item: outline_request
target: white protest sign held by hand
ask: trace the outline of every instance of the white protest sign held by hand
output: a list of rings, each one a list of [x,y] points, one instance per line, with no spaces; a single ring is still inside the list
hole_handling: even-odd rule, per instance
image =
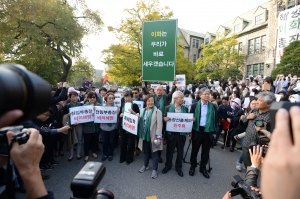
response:
[[[144,106],[144,102],[142,101],[133,101],[133,103],[138,105],[140,112],[140,114]]]
[[[156,87],[160,86],[160,84],[151,84],[151,89],[152,87],[155,91]]]
[[[181,74],[183,75],[176,75],[176,86],[179,87],[185,87],[186,85],[186,78],[185,74]]]
[[[125,103],[124,112],[130,112],[129,109],[132,109],[132,103]]]
[[[184,97],[184,100],[182,105],[184,105],[187,109],[188,107],[188,111],[190,111],[192,103],[192,98],[186,97]]]
[[[115,98],[114,103],[115,106],[120,107],[121,105],[121,98]]]
[[[172,113],[168,112],[167,115],[170,119],[167,123],[166,130],[170,132],[175,132],[188,133],[192,132],[193,120],[193,114],[189,113]]]
[[[139,118],[135,115],[125,112],[124,111],[122,126],[124,130],[135,135],[137,135],[138,125],[138,120]]]
[[[250,98],[248,97],[246,97],[244,101],[243,108],[248,108],[248,107],[250,103]]]
[[[117,123],[117,117],[118,119],[117,110],[118,109],[117,107],[105,106],[94,106],[96,107],[95,112],[95,118],[94,122],[97,123]]]
[[[120,93],[122,97],[123,95],[123,90],[125,89],[121,89],[119,87],[117,92],[119,95]]]
[[[78,106],[80,107],[76,107],[70,108],[70,115],[71,125],[75,124],[76,123],[82,123],[93,122],[94,120],[93,112],[94,114],[93,106]]]
[[[120,93],[116,93],[114,94],[115,98],[122,98],[122,95]]]

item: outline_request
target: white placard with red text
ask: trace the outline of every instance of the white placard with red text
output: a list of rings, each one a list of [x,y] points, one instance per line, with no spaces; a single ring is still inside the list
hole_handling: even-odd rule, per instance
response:
[[[93,106],[78,106],[80,107],[76,107],[70,108],[70,117],[71,125],[75,124],[76,123],[80,124],[81,123],[93,122],[94,120],[93,112],[94,114]]]
[[[166,126],[166,130],[170,132],[175,132],[188,133],[192,132],[193,120],[193,114],[191,113],[172,113],[168,112],[166,116],[172,119],[168,121]]]
[[[124,111],[122,126],[124,130],[135,135],[137,135],[138,126],[138,122],[139,118],[135,115],[125,112]]]
[[[95,106],[95,116],[94,123],[117,123],[118,114],[117,109],[118,109],[117,107],[107,106]]]
[[[176,75],[176,86],[179,87],[185,87],[186,85],[186,78],[185,74],[180,74],[182,75]]]

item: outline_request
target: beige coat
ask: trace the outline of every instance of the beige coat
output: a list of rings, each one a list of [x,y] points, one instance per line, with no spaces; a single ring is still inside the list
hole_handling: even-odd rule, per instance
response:
[[[73,127],[71,126],[73,128],[71,128],[67,131],[61,133],[65,134],[64,139],[64,141],[67,145],[67,149],[70,150],[73,146],[74,144],[78,143],[78,141],[76,129],[73,125]],[[67,121],[69,125],[70,124],[71,124],[70,120],[70,116],[69,118],[68,114],[65,114],[63,117],[62,123],[65,124]]]
[[[152,147],[153,152],[155,152],[159,150],[163,150],[163,141],[161,141],[161,143],[159,147],[157,149],[154,143],[155,138],[156,140],[156,135],[162,136],[162,130],[163,126],[162,119],[162,112],[158,109],[155,106],[154,109],[151,120],[150,132],[150,136]],[[142,151],[143,147],[143,141],[140,137],[138,146],[141,151]]]

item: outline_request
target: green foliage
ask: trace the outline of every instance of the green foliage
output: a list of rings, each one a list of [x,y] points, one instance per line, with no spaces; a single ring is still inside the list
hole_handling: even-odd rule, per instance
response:
[[[95,70],[91,63],[84,57],[79,57],[81,58],[78,58],[73,66],[70,71],[68,76],[67,80],[70,84],[72,81],[72,85],[76,85],[76,87],[80,86],[82,82],[84,77],[85,77],[89,80],[91,80],[93,77],[95,73]]]
[[[272,72],[271,75],[274,79],[277,75],[278,74],[284,74],[286,75],[291,74],[295,74],[300,75],[300,41],[295,41],[291,43],[290,42],[289,46],[285,47],[283,56],[281,57],[280,64],[277,65],[277,69],[276,67]]]
[[[201,80],[206,79],[206,77],[221,79],[224,75],[228,69],[234,68],[237,69],[241,68],[244,64],[246,56],[242,54],[239,54],[235,48],[238,43],[236,34],[235,36],[229,37],[222,36],[218,39],[213,40],[212,43],[208,44],[207,45],[203,44],[202,57],[197,60],[196,65],[196,72],[198,72],[195,79]]]
[[[30,70],[45,78],[50,83],[55,83],[58,81],[66,81],[70,70],[72,66],[72,60],[80,55],[82,48],[82,41],[83,36],[89,33],[93,33],[101,30],[102,22],[97,12],[88,9],[84,1],[80,0],[73,6],[66,1],[56,0],[49,0],[45,1],[37,0],[20,0],[16,1],[10,0],[1,0],[0,5],[0,54],[6,54],[6,61],[19,63],[24,65]]]
[[[121,43],[112,45],[107,49],[101,52],[106,56],[104,62],[107,64],[112,64],[112,68],[107,71],[110,82],[116,82],[121,85],[140,85],[141,67],[141,60],[142,52],[141,54],[142,42],[142,22],[145,21],[169,19],[173,16],[173,12],[171,12],[167,6],[164,7],[160,6],[158,0],[151,0],[147,1],[143,0],[137,2],[136,7],[124,10],[129,15],[126,19],[122,20],[119,27],[115,28],[108,26],[109,31],[113,32]],[[177,51],[176,74],[186,74],[187,78],[192,78],[192,65],[184,56],[183,48],[178,45]]]
[[[236,68],[230,68],[226,70],[225,69],[224,75],[224,79],[228,79],[230,77],[233,79],[238,78],[236,79],[241,79],[243,78],[243,74],[240,69]]]

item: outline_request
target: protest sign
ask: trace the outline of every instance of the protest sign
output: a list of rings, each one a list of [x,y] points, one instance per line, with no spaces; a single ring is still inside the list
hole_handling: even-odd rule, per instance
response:
[[[166,90],[167,89],[167,85],[162,85],[163,89]]]
[[[144,102],[142,101],[133,101],[133,103],[137,104],[139,106],[140,114],[144,106]]]
[[[159,84],[151,84],[151,88],[153,88],[155,90],[157,86],[161,85]]]
[[[132,109],[132,103],[125,103],[124,112],[130,112],[129,109]]]
[[[138,125],[138,120],[139,118],[135,115],[125,112],[124,112],[122,125],[124,130],[135,135],[137,135]]]
[[[278,103],[280,101],[281,97],[281,95],[279,94],[275,94],[276,100]]]
[[[117,92],[119,95],[120,93],[122,97],[123,95],[123,90],[125,89],[121,89],[119,87]]]
[[[172,113],[168,112],[166,116],[172,119],[167,122],[166,130],[171,132],[175,132],[188,133],[192,132],[193,120],[193,114],[189,113]]]
[[[116,93],[114,94],[115,98],[122,98],[122,95],[120,93]]]
[[[179,87],[185,87],[186,85],[186,79],[185,74],[181,74],[183,75],[176,75],[176,86]]]
[[[93,122],[94,120],[93,112],[94,114],[93,106],[78,106],[80,107],[76,107],[70,108],[70,117],[71,125],[75,124],[76,123],[80,123]]]
[[[115,98],[114,103],[115,106],[120,107],[121,105],[121,98]]]
[[[173,19],[169,20],[144,21],[142,27],[142,73],[143,81],[150,81],[154,82],[157,81],[159,82],[172,81],[174,80],[176,65],[177,37],[177,19]]]
[[[95,106],[95,116],[94,123],[117,123],[118,114],[117,113],[117,107],[105,106]]]
[[[187,108],[188,108],[188,111],[190,111],[192,103],[192,98],[186,97],[184,97],[183,105]]]
[[[250,98],[248,97],[246,97],[244,101],[243,108],[248,108],[250,103]]]

